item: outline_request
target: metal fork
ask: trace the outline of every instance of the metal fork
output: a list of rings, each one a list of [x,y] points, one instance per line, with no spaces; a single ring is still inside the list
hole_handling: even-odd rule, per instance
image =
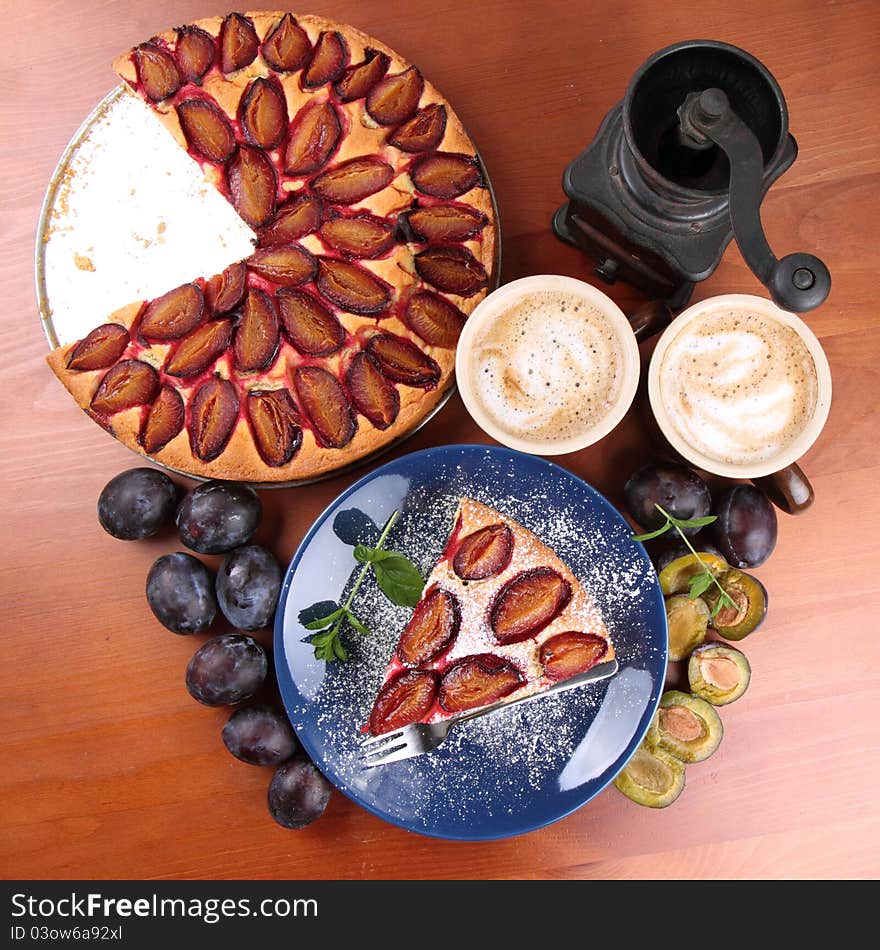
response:
[[[444,741],[452,728],[460,723],[491,714],[501,709],[507,709],[519,704],[539,699],[613,676],[619,669],[616,658],[597,665],[585,672],[569,679],[561,681],[544,691],[509,700],[502,700],[490,705],[466,712],[437,723],[416,723],[388,733],[368,738],[362,742],[360,754],[363,768],[370,768],[410,758],[432,751]]]

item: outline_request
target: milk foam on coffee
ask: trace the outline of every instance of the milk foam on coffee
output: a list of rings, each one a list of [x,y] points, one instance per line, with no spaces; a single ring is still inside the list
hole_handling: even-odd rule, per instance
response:
[[[604,419],[618,398],[622,387],[622,351],[614,330],[601,311],[574,294],[561,290],[533,290],[493,316],[474,337],[469,365],[471,386],[482,411],[500,428],[518,438],[540,442],[561,441],[579,438]]]
[[[732,465],[761,463],[777,457],[793,443],[813,417],[818,401],[818,377],[813,357],[796,330],[762,312],[725,309],[709,312],[687,324],[671,341],[660,364],[659,383],[661,400],[671,426],[682,440],[707,458]]]

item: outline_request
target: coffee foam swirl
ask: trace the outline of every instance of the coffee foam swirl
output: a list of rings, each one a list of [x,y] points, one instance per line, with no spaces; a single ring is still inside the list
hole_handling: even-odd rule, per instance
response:
[[[733,465],[747,465],[771,460],[785,451],[808,425],[817,407],[818,382],[815,364],[805,343],[794,329],[763,313],[726,309],[708,313],[690,323],[670,342],[661,362],[659,373],[660,396],[671,425],[681,439],[709,459]]]
[[[474,339],[469,367],[471,387],[482,411],[500,428],[518,438],[537,441],[562,441],[581,437],[603,420],[621,393],[623,355],[615,332],[600,311],[570,292],[534,290],[494,316]]]

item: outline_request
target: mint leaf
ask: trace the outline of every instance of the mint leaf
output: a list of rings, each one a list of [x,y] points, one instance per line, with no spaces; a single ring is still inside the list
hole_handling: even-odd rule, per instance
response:
[[[351,626],[359,633],[366,636],[370,636],[371,632],[353,613],[349,612],[346,619]]]
[[[716,521],[718,516],[711,515],[707,516],[688,519],[682,519],[670,518],[671,523],[681,528],[692,527],[697,528],[706,526]]]
[[[424,587],[424,581],[418,570],[404,555],[394,552],[383,552],[386,556],[371,563],[380,589],[393,603],[404,606],[414,607],[418,602]]]
[[[345,608],[338,608],[336,611],[326,616],[301,624],[308,630],[320,630],[330,625],[343,614]]]
[[[348,655],[339,639],[338,630],[334,627],[317,634],[308,639],[314,650],[314,655],[316,659],[332,662],[336,659],[346,660]]]
[[[298,614],[298,621],[303,626],[318,618],[323,618],[338,609],[339,605],[336,601],[328,600],[324,600],[312,604],[300,610]]]
[[[654,531],[643,534],[631,536],[631,540],[642,542],[655,538],[667,532],[672,525],[668,520],[667,523],[662,527]]]
[[[691,599],[695,599],[699,597],[709,589],[713,582],[713,578],[710,572],[706,571],[702,571],[691,576],[689,582],[689,586],[690,590],[689,595]]]
[[[710,615],[713,619],[717,617],[718,614],[722,608],[723,604],[723,598],[720,596],[712,610]]]
[[[378,551],[375,549],[359,543],[354,547],[353,554],[355,559],[360,563],[369,563],[373,561]]]

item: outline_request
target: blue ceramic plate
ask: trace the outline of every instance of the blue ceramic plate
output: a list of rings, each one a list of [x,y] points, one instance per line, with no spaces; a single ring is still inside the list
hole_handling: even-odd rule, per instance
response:
[[[421,834],[450,839],[485,840],[523,834],[561,818],[588,802],[612,780],[643,738],[662,692],[667,658],[667,630],[663,598],[651,564],[641,545],[630,540],[631,529],[617,511],[589,485],[550,461],[502,448],[467,445],[439,447],[411,454],[377,468],[340,495],[315,522],[295,554],[284,580],[275,626],[276,668],[286,709],[304,747],[322,771],[340,790],[366,809],[396,825]],[[352,603],[357,616],[372,631],[369,637],[345,630],[349,662],[315,661],[303,622],[325,614],[351,590],[360,567],[353,559],[352,544],[373,543],[395,509],[401,512],[385,546],[406,553],[427,575],[444,546],[460,496],[467,495],[515,518],[551,546],[592,594],[611,632],[621,670],[612,679],[525,704],[456,727],[441,747],[427,755],[373,769],[359,767],[358,745],[385,668],[412,610],[391,605],[369,574]]]

